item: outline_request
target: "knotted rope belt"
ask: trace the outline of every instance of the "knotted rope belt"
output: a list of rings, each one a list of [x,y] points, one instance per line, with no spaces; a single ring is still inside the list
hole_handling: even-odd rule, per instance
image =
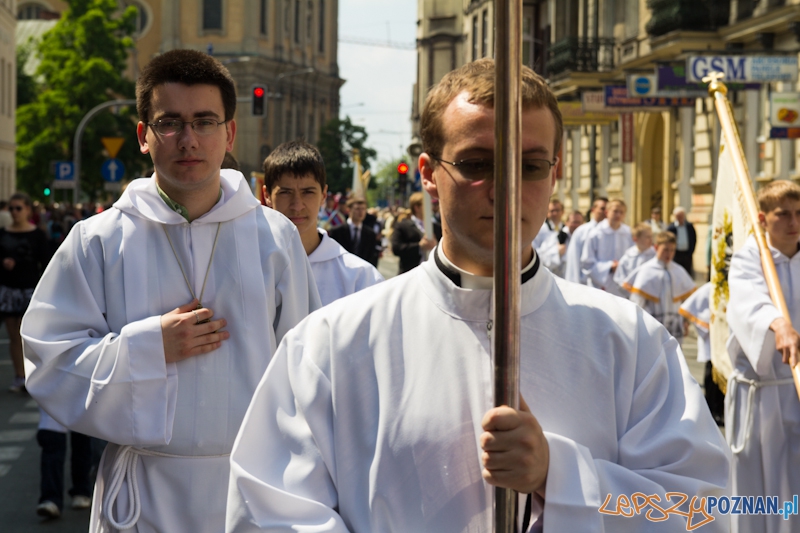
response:
[[[103,515],[110,525],[119,530],[131,529],[137,522],[141,512],[141,498],[140,498],[136,472],[140,455],[171,458],[216,458],[229,457],[230,454],[199,456],[176,455],[135,447],[129,446],[121,446],[115,458],[111,473],[111,478],[103,497]],[[119,522],[113,518],[113,508],[123,484],[127,486],[130,502],[127,516]]]
[[[775,386],[793,384],[793,378],[787,378],[772,380],[752,380],[745,378],[742,374],[733,373],[729,379],[727,394],[732,395],[732,400],[731,411],[735,414],[738,410],[738,390],[739,384],[748,386],[748,393],[744,415],[745,425],[745,432],[741,443],[737,444],[735,441],[735,436],[734,419],[730,424],[726,424],[726,438],[731,448],[732,454],[738,454],[745,448],[752,432],[753,418],[753,411],[756,391],[761,388],[767,386]]]

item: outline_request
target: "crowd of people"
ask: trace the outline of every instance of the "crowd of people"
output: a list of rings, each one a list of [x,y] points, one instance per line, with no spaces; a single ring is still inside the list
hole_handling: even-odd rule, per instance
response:
[[[114,205],[81,213],[63,206],[46,215],[22,195],[10,198],[12,222],[0,232],[0,302],[9,328],[18,327],[24,361],[23,385],[42,408],[42,495],[37,513],[54,517],[61,513],[66,432],[73,434],[73,467],[86,464],[83,435],[107,441],[92,494],[90,532],[394,531],[433,532],[492,531],[494,486],[519,492],[519,531],[686,531],[697,522],[695,498],[716,502],[732,494],[789,498],[800,491],[800,477],[790,468],[798,453],[800,410],[787,363],[796,363],[800,334],[771,306],[753,242],[735,254],[730,268],[732,356],[736,362],[725,414],[726,443],[700,389],[689,373],[679,345],[688,320],[697,326],[701,341],[709,323],[708,284],[695,291],[691,260],[697,235],[680,208],[667,228],[658,209],[631,230],[623,200],[596,198],[585,218],[551,199],[563,127],[556,99],[541,76],[522,68],[522,108],[520,406],[493,406],[493,246],[494,62],[485,58],[448,73],[428,95],[421,118],[422,154],[418,160],[422,186],[434,203],[427,222],[421,192],[409,197],[409,208],[368,209],[365,197],[329,194],[320,150],[301,140],[280,144],[264,161],[264,189],[256,200],[242,174],[222,162],[236,139],[236,86],[223,64],[201,52],[176,49],[153,58],[137,79],[138,142],[154,163],[153,177],[133,181]],[[762,214],[792,315],[800,312],[793,278],[800,234],[800,186],[768,185],[758,194]],[[703,531],[789,532],[782,516],[737,515],[708,507]],[[651,513],[610,512],[608,502],[632,502],[639,493],[652,504],[682,493],[687,499],[653,521]],[[398,258],[399,277],[385,282],[375,265],[389,247]],[[73,477],[72,506],[89,506],[85,479]]]

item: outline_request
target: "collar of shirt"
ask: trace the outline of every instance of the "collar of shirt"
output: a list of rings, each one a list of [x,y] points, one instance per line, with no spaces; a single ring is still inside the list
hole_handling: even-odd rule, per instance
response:
[[[169,208],[182,216],[187,222],[191,222],[189,216],[188,209],[184,206],[178,203],[173,200],[156,184],[157,190],[159,195]],[[217,201],[222,197],[222,188],[220,187],[219,195]]]
[[[359,229],[362,227],[362,223],[359,223],[357,224],[352,221],[352,218],[348,217],[347,221],[348,225],[352,228]]]
[[[493,286],[494,277],[478,276],[462,269],[453,264],[446,256],[440,243],[435,250],[435,259],[437,266],[442,272],[446,276],[458,286],[465,289],[491,290]],[[533,277],[537,271],[539,266],[538,257],[534,249],[533,257],[529,264],[521,271],[522,277],[521,283],[524,283]]]
[[[420,231],[424,234],[425,232],[424,224],[422,220],[413,215],[412,214],[411,219],[415,224]]]

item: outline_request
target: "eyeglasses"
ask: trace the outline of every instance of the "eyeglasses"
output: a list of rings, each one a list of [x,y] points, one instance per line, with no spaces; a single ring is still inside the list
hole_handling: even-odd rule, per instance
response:
[[[10,211],[23,211],[24,207],[22,206],[16,205],[12,205],[8,207]]]
[[[183,121],[175,119],[161,119],[153,123],[148,123],[148,126],[152,127],[155,132],[164,137],[171,137],[183,131],[185,125],[190,124],[195,133],[202,136],[213,134],[219,125],[226,123],[228,121],[218,121],[208,118],[199,118],[192,121]]]
[[[470,159],[454,162],[448,161],[432,156],[432,159],[442,163],[446,163],[458,169],[459,173],[466,179],[472,181],[479,181],[493,178],[494,172],[494,160],[490,159]],[[545,179],[549,176],[551,168],[557,163],[542,159],[522,159],[522,181],[540,181]]]

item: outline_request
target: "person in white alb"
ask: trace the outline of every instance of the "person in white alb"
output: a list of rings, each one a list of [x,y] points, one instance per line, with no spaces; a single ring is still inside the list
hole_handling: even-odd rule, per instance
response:
[[[606,205],[606,219],[599,223],[590,233],[583,248],[580,261],[582,269],[587,272],[587,279],[589,286],[596,287],[618,296],[627,297],[614,280],[614,274],[623,255],[633,244],[630,227],[623,223],[627,209],[625,203],[618,199],[613,199]]]
[[[659,207],[654,207],[651,211],[651,215],[650,219],[648,223],[651,227],[653,235],[657,235],[659,233],[666,230],[666,225],[662,219],[662,209]]]
[[[656,237],[656,251],[654,257],[629,274],[621,286],[630,293],[630,299],[654,317],[680,342],[684,335],[684,322],[679,310],[680,304],[696,290],[694,282],[683,267],[673,262],[675,251],[675,236],[669,232],[660,232]]]
[[[587,280],[587,272],[582,269],[581,264],[581,256],[585,242],[592,230],[601,222],[605,219],[605,211],[608,200],[605,198],[596,198],[593,203],[590,212],[590,218],[588,222],[577,228],[570,238],[566,254],[566,260],[565,279],[575,283],[586,284]]]
[[[553,186],[562,126],[557,101],[543,79],[523,66],[521,221],[522,250],[520,408],[493,407],[491,339],[493,247],[494,61],[485,58],[447,74],[428,95],[420,121],[424,153],[419,158],[422,186],[440,202],[444,237],[424,264],[408,273],[342,299],[312,314],[284,338],[254,397],[232,451],[226,531],[405,532],[423,533],[492,532],[494,485],[520,490],[519,531],[570,532],[641,532],[686,531],[686,517],[674,515],[664,522],[649,522],[643,514],[630,518],[598,512],[607,495],[676,492],[704,496],[722,494],[728,478],[727,447],[709,414],[690,407],[703,400],[700,390],[689,374],[676,343],[663,327],[628,301],[558,279],[541,266],[531,244],[544,219]],[[709,533],[727,530],[723,517],[704,527]],[[564,323],[580,324],[580,330],[564,335]]]
[[[326,304],[380,282],[384,279],[372,265],[348,251],[321,229],[317,229],[319,208],[326,200],[327,188],[324,162],[317,148],[299,139],[279,145],[264,161],[264,196],[266,204],[289,218],[297,227],[311,266],[322,305]],[[349,231],[347,224],[339,227]]]
[[[566,225],[561,221],[564,213],[564,205],[557,199],[552,199],[548,206],[548,216],[534,239],[533,244],[534,249],[539,252],[547,239],[550,235],[559,233]]]
[[[653,243],[653,231],[648,223],[641,223],[632,228],[632,237],[635,244],[627,249],[620,260],[614,274],[613,279],[617,285],[624,289],[623,284],[630,274],[643,264],[655,257],[656,253]]]
[[[230,450],[249,401],[274,352],[285,333],[320,304],[311,271],[296,228],[285,217],[260,205],[240,172],[220,169],[225,153],[231,150],[235,139],[235,82],[217,59],[197,51],[175,50],[157,56],[142,71],[137,82],[138,137],[141,151],[153,159],[155,176],[132,181],[114,207],[75,225],[42,276],[22,325],[28,391],[48,414],[68,429],[109,441],[100,464],[91,515],[90,532],[218,533],[223,530]]]
[[[568,218],[567,224],[556,233],[551,233],[547,238],[538,252],[544,266],[548,268],[553,274],[563,278],[565,275],[567,265],[566,256],[570,240],[573,234],[583,223],[583,216],[580,212],[574,211]]]
[[[791,320],[785,320],[770,298],[755,239],[752,235],[733,256],[728,279],[730,294],[727,310],[727,318],[731,331],[728,347],[734,369],[728,383],[725,401],[725,432],[733,452],[732,469],[732,493],[738,496],[776,496],[780,502],[793,499],[800,491],[800,471],[797,467],[800,456],[800,403],[793,381],[790,367],[797,364],[800,347],[800,252],[800,186],[788,180],[777,180],[758,190],[759,224],[766,230],[768,243]],[[788,533],[797,531],[797,516],[785,520],[779,515],[734,515],[732,519],[732,531],[736,533]]]

